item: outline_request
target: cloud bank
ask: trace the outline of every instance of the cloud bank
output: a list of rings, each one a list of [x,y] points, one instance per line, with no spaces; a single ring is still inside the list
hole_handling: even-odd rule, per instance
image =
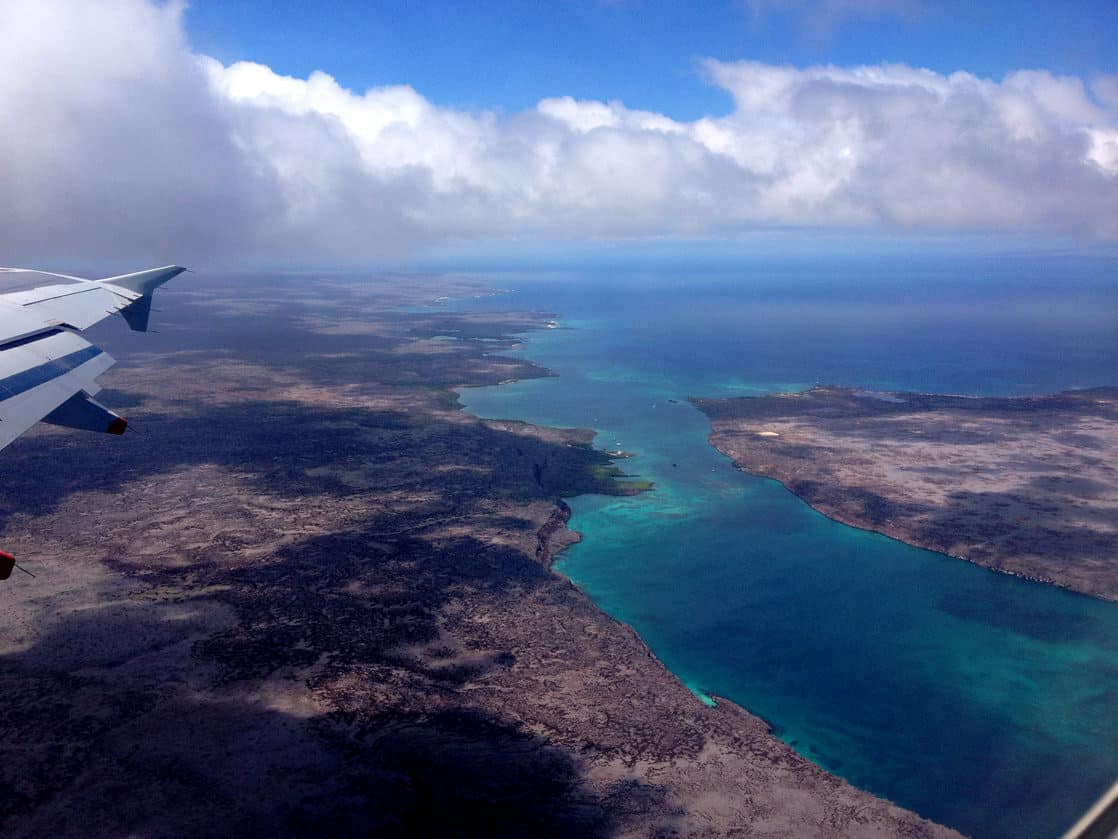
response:
[[[688,122],[614,103],[546,97],[530,110],[511,114],[440,107],[406,85],[348,91],[323,71],[298,80],[246,61],[227,66],[192,50],[183,32],[181,7],[138,0],[7,0],[0,7],[0,262],[58,259],[168,259],[235,262],[291,260],[347,263],[401,256],[436,243],[465,238],[705,236],[779,225],[958,231],[991,230],[1118,240],[1118,78],[1084,81],[1039,70],[1017,71],[996,82],[960,72],[945,75],[897,64],[852,68],[775,66],[749,62],[706,62],[708,79],[733,95],[732,112]]]

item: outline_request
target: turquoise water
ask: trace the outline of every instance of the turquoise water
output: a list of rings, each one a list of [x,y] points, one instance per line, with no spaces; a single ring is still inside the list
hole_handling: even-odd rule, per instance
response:
[[[1065,265],[945,265],[914,278],[906,268],[870,276],[809,270],[699,277],[682,274],[495,278],[493,284],[518,289],[495,300],[459,303],[460,307],[529,308],[556,313],[563,328],[527,335],[523,353],[559,376],[463,392],[463,404],[478,415],[597,429],[599,448],[631,452],[626,471],[655,482],[655,490],[634,498],[572,498],[572,526],[585,535],[556,565],[609,613],[634,627],[663,661],[698,693],[730,698],[762,716],[800,753],[858,785],[977,837],[1054,836],[1067,827],[1118,774],[1118,606],[998,574],[829,521],[773,482],[741,473],[707,443],[707,419],[684,400],[691,395],[746,395],[826,383],[968,393],[1031,393],[1118,382],[1118,300],[1111,278],[1079,274]]]

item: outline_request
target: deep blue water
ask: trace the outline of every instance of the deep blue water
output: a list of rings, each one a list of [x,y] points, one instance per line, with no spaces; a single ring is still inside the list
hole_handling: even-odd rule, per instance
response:
[[[762,716],[800,753],[860,786],[977,837],[1054,836],[1067,827],[1118,774],[1118,606],[1005,576],[829,521],[772,481],[743,474],[707,444],[707,419],[684,401],[691,395],[747,395],[824,383],[956,393],[1023,394],[1118,382],[1118,279],[1112,265],[1081,260],[946,261],[938,265],[757,267],[712,276],[673,271],[490,276],[489,281],[515,293],[452,305],[470,308],[528,308],[555,313],[562,328],[530,333],[522,352],[559,376],[463,392],[463,402],[475,414],[597,429],[597,446],[634,453],[626,471],[655,482],[655,490],[634,498],[572,498],[573,526],[585,536],[556,566],[611,614],[633,626],[671,669],[700,694],[729,697]]]

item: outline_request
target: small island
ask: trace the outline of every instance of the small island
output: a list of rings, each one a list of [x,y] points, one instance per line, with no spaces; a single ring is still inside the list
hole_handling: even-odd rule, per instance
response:
[[[1039,397],[972,397],[818,387],[799,393],[775,394],[760,398],[693,399],[693,403],[712,419],[711,443],[749,473],[775,478],[821,513],[840,521],[1010,574],[1050,583],[1106,600],[1118,600],[1118,387],[1077,390]]]

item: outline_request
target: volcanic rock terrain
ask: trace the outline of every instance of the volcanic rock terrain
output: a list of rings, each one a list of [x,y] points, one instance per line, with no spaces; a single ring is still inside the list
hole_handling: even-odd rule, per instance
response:
[[[758,719],[726,700],[707,708],[656,660],[631,630],[609,618],[548,566],[554,553],[573,540],[562,495],[635,492],[590,445],[591,433],[477,419],[460,410],[453,388],[547,373],[501,353],[549,317],[539,313],[472,314],[419,306],[440,297],[481,293],[471,282],[431,278],[194,278],[163,292],[156,334],[135,336],[110,323],[93,336],[122,362],[103,378],[102,401],[127,413],[137,433],[115,438],[41,427],[1,452],[0,542],[38,576],[15,575],[0,588],[4,630],[0,638],[0,829],[6,837],[306,834],[553,836],[629,835],[944,836],[950,832],[848,785],[793,753]]]

